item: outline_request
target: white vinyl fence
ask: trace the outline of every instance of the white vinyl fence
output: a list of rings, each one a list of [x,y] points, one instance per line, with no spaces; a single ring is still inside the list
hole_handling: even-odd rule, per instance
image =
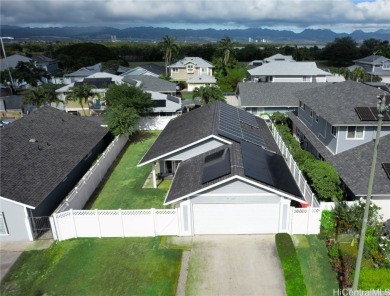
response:
[[[291,234],[318,234],[320,231],[320,222],[322,211],[322,209],[317,207],[298,208],[290,207],[290,211],[289,232]]]
[[[302,194],[305,199],[311,206],[319,208],[320,204],[311,189],[299,168],[288,149],[284,143],[275,126],[271,122],[272,130],[272,134],[282,154],[285,159],[288,166]]]
[[[64,200],[54,212],[55,213],[59,213],[71,209],[82,209],[85,205],[93,193],[100,183],[109,168],[115,160],[129,139],[125,136],[117,136],[110,144],[92,167],[88,171]]]
[[[51,215],[53,226],[54,239],[61,241],[72,238],[89,237],[149,237],[165,235],[179,235],[179,220],[178,209],[157,209],[135,210],[71,210]]]

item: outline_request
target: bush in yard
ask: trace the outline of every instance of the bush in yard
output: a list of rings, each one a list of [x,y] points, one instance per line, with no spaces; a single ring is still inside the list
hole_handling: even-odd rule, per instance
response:
[[[334,238],[336,229],[335,226],[335,224],[333,220],[333,216],[331,211],[327,210],[323,210],[321,215],[320,224],[320,232],[319,237],[323,239],[327,239]]]
[[[307,295],[307,291],[299,262],[294,244],[290,235],[286,233],[278,233],[275,237],[276,246],[282,266],[285,279],[286,288],[286,292],[288,296],[303,295]]]

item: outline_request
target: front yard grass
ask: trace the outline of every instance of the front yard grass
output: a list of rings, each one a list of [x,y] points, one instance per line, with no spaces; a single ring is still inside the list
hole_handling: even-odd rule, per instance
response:
[[[331,295],[339,288],[337,278],[337,274],[332,270],[324,241],[318,239],[316,235],[294,235],[293,238],[298,257],[301,267],[307,290],[307,295],[322,295],[326,296]]]
[[[170,182],[164,182],[157,189],[151,188],[142,188],[147,178],[151,171],[151,164],[140,167],[136,167],[143,156],[156,139],[160,132],[156,131],[150,132],[143,131],[138,133],[132,137],[129,144],[119,162],[98,194],[91,207],[93,209],[139,209],[164,208],[163,203],[166,194],[169,188]]]
[[[24,252],[0,284],[0,295],[175,295],[180,269],[182,251],[178,249],[159,249],[160,238],[103,238],[101,239],[73,239],[54,244],[46,250]]]

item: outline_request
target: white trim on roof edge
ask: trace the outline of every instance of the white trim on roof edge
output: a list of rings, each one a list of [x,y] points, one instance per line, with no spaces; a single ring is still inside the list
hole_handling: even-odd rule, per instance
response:
[[[143,166],[144,165],[158,160],[164,157],[174,153],[180,152],[180,151],[185,149],[202,142],[209,139],[213,139],[218,140],[227,144],[232,144],[232,142],[212,134],[213,135],[208,136],[197,141],[191,143],[187,145],[181,147],[177,149],[164,154],[157,157],[148,161],[142,163],[138,163],[137,167]],[[150,149],[149,149],[142,158],[148,153]],[[158,139],[157,137],[156,142]]]
[[[169,189],[165,198],[164,201],[163,205],[168,205],[179,201],[198,194],[202,192],[210,189],[230,181],[233,180],[238,180],[249,183],[250,184],[265,190],[270,191],[288,199],[290,199],[296,201],[300,203],[307,204],[306,200],[301,200],[292,195],[285,193],[281,191],[265,185],[259,183],[237,175],[235,175],[214,184],[191,193],[183,196],[172,201],[167,203],[165,201],[169,194],[170,190],[171,189]],[[173,183],[174,182],[174,178],[172,182]],[[304,198],[303,195],[302,198]]]
[[[18,205],[32,209],[35,209],[35,207],[25,204],[12,200],[11,199],[0,196],[0,199],[13,203]]]

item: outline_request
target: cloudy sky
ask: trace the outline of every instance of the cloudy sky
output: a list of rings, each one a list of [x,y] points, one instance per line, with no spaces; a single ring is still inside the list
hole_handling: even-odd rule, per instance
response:
[[[0,14],[1,24],[36,27],[65,26],[109,26],[119,28],[123,28],[139,26],[161,26],[173,28],[207,28],[226,29],[236,28],[240,29],[258,27],[274,29],[286,29],[299,32],[306,28],[325,29],[330,29],[336,32],[350,32],[357,29],[365,31],[374,31],[380,29],[390,29],[390,0],[244,0],[65,0],[1,0],[0,4],[1,16]]]

